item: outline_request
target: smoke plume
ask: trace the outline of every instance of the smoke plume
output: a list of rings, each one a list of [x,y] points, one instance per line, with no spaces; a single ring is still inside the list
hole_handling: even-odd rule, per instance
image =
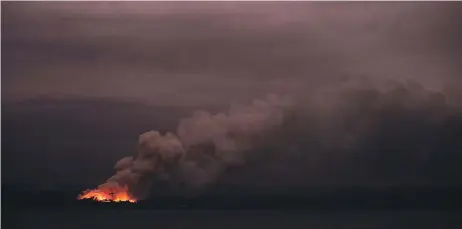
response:
[[[138,145],[138,152],[132,157],[125,157],[118,161],[114,167],[117,171],[115,175],[108,179],[106,183],[100,186],[99,189],[118,189],[122,187],[129,187],[130,191],[138,198],[144,198],[148,194],[152,184],[153,176],[160,179],[199,188],[215,180],[229,166],[241,165],[245,163],[245,157],[244,153],[256,147],[257,142],[253,140],[282,125],[284,118],[284,112],[291,103],[287,98],[270,95],[266,99],[255,100],[248,106],[232,105],[227,113],[211,114],[205,111],[196,111],[192,117],[181,120],[176,132],[163,134],[156,131],[150,131],[140,135]]]
[[[314,93],[310,97],[298,98],[279,97],[274,95],[253,101],[249,106],[232,105],[227,113],[211,114],[205,111],[197,111],[189,118],[181,120],[175,133],[146,132],[139,137],[138,150],[134,156],[123,158],[115,164],[116,173],[99,189],[128,187],[131,193],[138,198],[146,198],[157,181],[165,181],[175,188],[186,188],[199,189],[214,182],[221,175],[229,178],[229,174],[223,175],[230,168],[240,167],[242,171],[252,174],[252,170],[265,170],[257,166],[244,166],[250,161],[261,161],[261,163],[285,165],[291,169],[281,170],[273,169],[283,182],[307,182],[334,181],[338,184],[345,182],[398,181],[421,180],[426,176],[441,179],[441,174],[432,170],[431,163],[445,157],[454,157],[454,161],[460,162],[455,153],[462,149],[462,116],[452,97],[437,91],[426,90],[418,82],[407,82],[378,87],[370,84],[344,85],[335,89]],[[264,182],[263,178],[253,182]]]
[[[267,136],[265,148],[259,150],[259,159],[251,165],[228,172],[220,178],[220,182],[256,187],[266,187],[272,189],[279,187],[307,187],[321,185],[358,185],[393,184],[397,185],[424,184],[460,184],[462,156],[462,117],[459,94],[444,90],[427,89],[417,82],[412,81],[400,82],[354,82],[350,81],[343,85],[322,90],[307,97],[297,100],[295,109],[286,118],[278,130],[271,135]]]

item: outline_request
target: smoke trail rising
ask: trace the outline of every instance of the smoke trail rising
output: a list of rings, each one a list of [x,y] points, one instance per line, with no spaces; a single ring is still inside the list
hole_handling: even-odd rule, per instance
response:
[[[149,193],[154,176],[164,180],[180,180],[192,187],[200,187],[214,181],[227,167],[245,164],[245,157],[244,152],[248,151],[255,147],[255,142],[251,140],[267,132],[277,128],[284,122],[284,109],[292,104],[289,99],[270,95],[263,99],[254,100],[249,106],[232,105],[227,113],[211,114],[205,111],[196,111],[192,117],[181,120],[177,129],[176,133],[170,133],[162,134],[157,131],[150,131],[140,135],[136,155],[120,159],[114,167],[117,172],[98,188],[107,189],[116,192],[122,187],[129,187],[130,192],[138,198],[145,198]]]
[[[249,105],[232,105],[227,113],[211,114],[205,111],[197,111],[189,118],[181,119],[175,133],[161,133],[155,130],[140,134],[137,153],[131,157],[122,158],[114,166],[117,172],[98,188],[108,190],[119,190],[123,187],[128,187],[130,192],[139,199],[146,198],[150,193],[151,188],[156,189],[154,181],[164,181],[173,186],[182,189],[200,189],[215,182],[223,174],[225,180],[230,175],[224,172],[230,168],[239,167],[241,172],[249,174],[254,170],[264,171],[258,165],[244,166],[251,160],[261,161],[260,164],[271,163],[289,168],[284,170],[273,169],[278,173],[261,177],[252,183],[265,182],[264,177],[272,178],[271,182],[288,183],[318,183],[334,181],[338,184],[352,182],[360,182],[393,181],[406,182],[414,180],[439,179],[443,176],[454,176],[454,172],[461,175],[460,170],[435,169],[432,163],[450,157],[454,163],[445,167],[452,168],[462,161],[455,152],[462,150],[462,117],[459,105],[450,103],[450,98],[441,92],[426,90],[418,83],[409,81],[385,87],[379,87],[367,84],[341,86],[327,92],[313,93],[307,98],[293,100],[272,95],[260,100],[255,100]]]

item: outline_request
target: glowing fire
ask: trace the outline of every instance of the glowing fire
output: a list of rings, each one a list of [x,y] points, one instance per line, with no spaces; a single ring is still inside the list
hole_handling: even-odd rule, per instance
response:
[[[78,197],[79,200],[86,199],[92,199],[96,201],[105,202],[129,202],[133,203],[137,200],[131,196],[126,188],[123,189],[115,191],[106,191],[99,189],[87,190],[82,193]]]

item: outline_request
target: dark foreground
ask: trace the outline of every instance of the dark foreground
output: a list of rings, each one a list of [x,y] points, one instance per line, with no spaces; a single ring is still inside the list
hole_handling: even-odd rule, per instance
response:
[[[137,228],[252,228],[352,228],[390,228],[394,229],[405,228],[462,228],[462,200],[460,189],[456,188],[395,188],[384,190],[366,190],[350,189],[331,191],[314,191],[304,196],[287,196],[281,195],[237,196],[209,195],[195,198],[159,197],[133,204],[127,203],[99,203],[92,201],[78,201],[74,199],[78,192],[68,191],[45,191],[37,192],[3,189],[2,196],[2,228],[19,228],[23,229],[34,228],[66,228],[70,229],[79,228]]]
[[[461,229],[461,216],[460,212],[431,210],[355,210],[304,212],[290,212],[271,210],[243,210],[239,211],[225,210],[117,210],[106,209],[102,210],[87,209],[55,211],[35,209],[33,210],[24,210],[15,215],[15,219],[9,219],[7,222],[3,221],[2,228],[36,229],[41,228],[47,229],[58,228],[74,229],[107,228],[115,229],[122,228],[150,229],[165,228],[171,229],[178,228],[240,228],[263,228],[267,229],[272,228],[276,229],[297,228],[317,229],[326,228],[349,228],[353,229],[380,228],[401,229],[416,228],[420,229],[429,228],[439,229],[448,228]]]

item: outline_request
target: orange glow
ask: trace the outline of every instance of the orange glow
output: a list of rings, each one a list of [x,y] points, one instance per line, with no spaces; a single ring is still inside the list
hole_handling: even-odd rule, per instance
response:
[[[78,197],[79,200],[86,199],[92,199],[96,201],[105,202],[129,202],[133,203],[137,200],[131,196],[126,188],[120,190],[116,191],[109,192],[98,189],[88,190],[85,191],[81,194]]]

